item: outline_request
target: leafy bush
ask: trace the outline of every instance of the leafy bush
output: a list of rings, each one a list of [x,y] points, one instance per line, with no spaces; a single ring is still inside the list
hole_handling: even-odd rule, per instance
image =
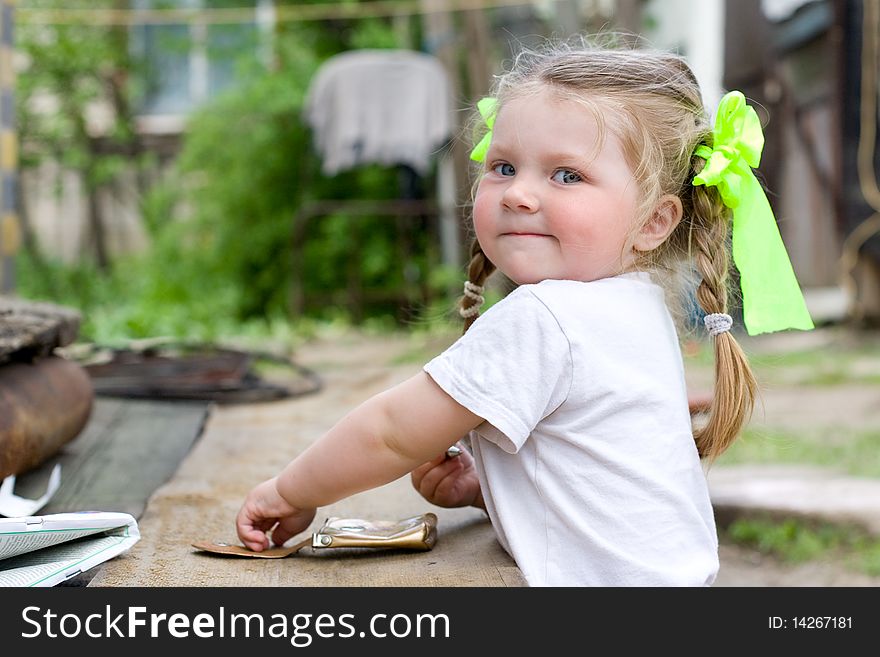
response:
[[[155,189],[148,203],[154,215],[148,224],[154,228],[154,258],[164,280],[151,282],[153,296],[198,306],[204,295],[227,294],[231,315],[238,320],[282,315],[288,312],[292,266],[291,236],[295,214],[304,204],[317,199],[391,199],[399,196],[398,170],[374,166],[362,167],[327,179],[320,174],[320,163],[312,148],[311,135],[301,118],[307,86],[320,62],[306,39],[289,37],[278,45],[279,66],[274,71],[255,69],[249,80],[192,117],[177,165],[179,174],[169,181],[170,187]],[[365,316],[392,313],[407,284],[405,270],[427,272],[427,260],[436,259],[427,229],[412,231],[409,253],[401,258],[397,222],[387,217],[337,214],[315,218],[308,230],[302,256],[303,285],[306,295],[320,302],[308,307],[312,315],[325,318],[345,312],[350,278],[369,291]],[[174,209],[185,208],[186,216],[175,214]],[[370,35],[378,29],[368,22]]]
[[[275,40],[276,65],[269,69],[254,60],[241,62],[240,83],[190,117],[181,152],[171,171],[143,197],[142,214],[152,244],[144,255],[113,261],[102,272],[86,261],[70,267],[24,255],[19,260],[19,286],[22,296],[49,299],[79,308],[84,314],[83,336],[102,341],[158,335],[204,339],[273,327],[288,316],[292,263],[291,232],[294,215],[306,202],[316,199],[390,199],[399,196],[398,170],[366,166],[329,178],[319,175],[320,164],[312,149],[311,136],[301,117],[308,84],[322,60],[348,47],[386,47],[398,45],[387,21],[370,20],[343,28],[313,24],[284,27]],[[387,216],[347,216],[339,213],[314,219],[303,250],[304,292],[314,303],[307,307],[310,316],[332,320],[350,317],[347,292],[351,278],[368,291],[362,312],[365,320],[396,315],[405,290],[417,286],[442,291],[448,277],[429,271],[428,262],[437,260],[428,227],[418,224],[410,237],[409,252],[401,257],[397,222]]]

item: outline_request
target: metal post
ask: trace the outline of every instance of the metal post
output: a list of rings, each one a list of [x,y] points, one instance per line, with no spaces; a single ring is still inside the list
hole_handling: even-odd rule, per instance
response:
[[[259,34],[259,51],[260,59],[268,71],[271,70],[276,66],[275,57],[275,35],[277,19],[274,0],[258,0],[255,7],[255,20]]]
[[[463,236],[466,232],[464,218],[461,210],[468,202],[470,184],[467,173],[469,165],[468,156],[461,141],[455,138],[449,152],[444,152],[438,165],[437,193],[442,212],[439,227],[441,238],[442,257],[444,264],[460,267],[464,264],[461,260]],[[426,51],[440,60],[449,77],[452,98],[457,101],[463,97],[459,63],[459,48],[456,41],[457,37],[452,16],[444,0],[419,0],[422,11],[423,31]],[[458,135],[458,118],[453,122],[453,134]]]
[[[14,38],[14,8],[15,0],[0,0],[0,293],[7,294],[15,290],[15,266],[14,255],[18,251],[21,240],[15,197],[18,146],[15,125],[13,50]]]

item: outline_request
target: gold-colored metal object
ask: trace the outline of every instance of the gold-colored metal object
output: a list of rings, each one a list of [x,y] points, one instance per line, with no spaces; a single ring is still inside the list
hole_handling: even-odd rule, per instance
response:
[[[431,512],[421,515],[394,522],[390,521],[369,521],[357,519],[328,518],[320,530],[312,535],[312,548],[372,547],[430,550],[436,542],[437,516]]]
[[[233,545],[219,541],[196,541],[191,545],[202,551],[220,554],[268,559],[288,557],[306,546],[318,549],[354,547],[429,550],[435,545],[437,537],[437,516],[432,513],[427,513],[397,521],[371,521],[347,518],[328,518],[320,529],[309,538],[287,547],[273,547],[258,553],[240,545]]]

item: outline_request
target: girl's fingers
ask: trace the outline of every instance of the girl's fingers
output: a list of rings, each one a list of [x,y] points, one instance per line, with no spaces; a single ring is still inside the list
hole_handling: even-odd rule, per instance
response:
[[[449,473],[457,471],[461,468],[460,464],[457,459],[452,461],[446,460],[440,462],[429,469],[422,475],[422,486],[434,488],[439,481]]]
[[[428,472],[433,468],[438,466],[446,462],[452,462],[460,459],[465,464],[469,463],[473,458],[468,452],[456,444],[450,447],[447,451],[431,460],[419,466],[412,471],[413,479],[414,483],[419,480]]]
[[[423,477],[434,468],[443,463],[447,460],[445,455],[441,455],[427,462],[414,469],[411,473],[414,486],[418,489]]]
[[[428,501],[441,506],[457,506],[462,505],[467,485],[463,482],[463,477],[469,477],[468,471],[473,469],[474,459],[468,451],[462,449],[456,456],[451,457],[445,453],[421,465],[412,471],[411,477],[414,488]]]
[[[455,478],[459,476],[463,469],[463,465],[459,458],[442,462],[425,473],[420,482],[417,488],[421,495],[429,499],[435,496],[438,487],[443,480],[451,476]]]
[[[272,533],[272,541],[274,545],[278,546],[282,545],[295,534],[284,526],[284,523],[280,523]]]
[[[272,542],[278,546],[282,545],[291,538],[307,529],[316,515],[314,510],[298,510],[296,513],[280,519],[278,526],[272,531]]]
[[[439,480],[433,490],[433,494],[436,499],[443,500],[457,500],[459,496],[457,493],[457,484],[460,480],[460,472],[453,471],[447,474]]]
[[[237,524],[237,531],[240,539],[248,549],[259,552],[269,547],[269,543],[265,531],[254,525],[246,522]]]

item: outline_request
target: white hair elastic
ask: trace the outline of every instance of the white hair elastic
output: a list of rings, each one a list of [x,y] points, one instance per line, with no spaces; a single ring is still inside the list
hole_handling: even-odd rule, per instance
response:
[[[485,299],[480,295],[484,292],[484,287],[475,284],[468,280],[464,282],[464,295],[474,300],[479,304],[484,303]]]
[[[713,313],[705,316],[703,320],[706,328],[711,336],[717,336],[718,334],[730,331],[734,321],[730,315],[722,313]]]
[[[474,305],[467,308],[459,308],[459,314],[462,318],[467,319],[474,316],[478,315],[480,311],[480,307],[478,305]]]
[[[466,308],[460,308],[459,313],[462,318],[469,318],[479,314],[480,308],[486,300],[482,295],[484,288],[469,281],[464,281],[464,296],[474,301],[474,304]]]

